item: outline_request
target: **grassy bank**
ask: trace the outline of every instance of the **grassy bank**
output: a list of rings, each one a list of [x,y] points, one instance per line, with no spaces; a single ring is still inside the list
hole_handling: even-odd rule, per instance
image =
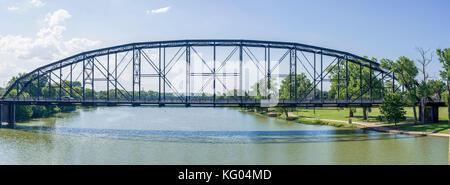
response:
[[[268,116],[271,114],[277,114],[276,118],[293,121],[299,123],[303,124],[316,125],[325,125],[338,127],[353,128],[357,128],[358,126],[359,125],[339,122],[326,121],[317,119],[310,119],[294,118],[290,118],[286,119],[285,114],[282,113],[277,111],[277,110],[272,108],[266,109],[256,108],[258,109],[243,109],[243,111],[248,112],[254,113],[265,116]],[[270,116],[270,117],[274,117],[272,116]]]
[[[353,128],[357,128],[358,126],[354,124],[343,123],[339,122],[334,122],[321,120],[315,119],[304,119],[298,118],[300,119],[296,119],[292,121],[303,124],[316,125],[325,125],[337,127]]]
[[[349,112],[348,108],[316,108],[315,112],[314,114],[314,109],[310,108],[308,109],[300,108],[293,112],[298,116],[310,118],[326,119],[337,120],[347,121],[348,119]],[[358,122],[365,122],[380,123],[379,117],[382,116],[379,109],[380,108],[372,107],[370,112],[368,112],[368,121],[363,120],[363,113],[362,108],[356,108],[356,113],[355,111],[353,116],[352,120]],[[439,112],[439,120],[448,120],[448,115],[446,107],[440,107]],[[413,110],[412,107],[405,108],[406,112],[406,116],[407,120],[403,122],[410,122],[414,120]],[[416,106],[416,108],[417,114],[419,110]]]
[[[428,123],[423,125],[419,125],[409,124],[399,125],[397,128],[401,130],[414,131],[426,132],[437,133],[442,133],[447,134],[449,129],[450,129],[450,124],[449,126],[448,121],[440,121],[442,122],[434,123]]]
[[[293,114],[303,118],[295,118],[290,120],[301,124],[318,125],[326,125],[338,127],[355,128],[359,126],[356,124],[350,124],[343,122],[334,122],[328,120],[348,121],[348,116],[349,112],[348,108],[316,108],[316,110],[311,108],[307,109],[303,108],[298,108],[293,111]],[[414,121],[413,110],[411,107],[404,109],[408,112],[406,114],[407,120],[398,125],[397,129],[408,131],[415,131],[437,133],[448,133],[448,129],[450,129],[450,126],[447,121],[442,121],[438,123],[428,123],[424,125],[405,124]],[[362,108],[357,108],[355,113],[353,118],[352,116],[352,121],[357,122],[370,122],[376,124],[387,124],[386,122],[382,122],[378,119],[381,115],[379,108],[372,107],[370,112],[368,112],[368,121],[363,120]],[[263,115],[278,113],[278,118],[282,119],[286,119],[285,114],[278,112],[274,107],[269,109],[257,109],[256,113]],[[439,120],[448,120],[447,108],[445,107],[440,107],[439,112]],[[254,108],[250,110],[254,113]],[[418,112],[418,108],[416,108],[417,113]]]
[[[348,114],[349,110],[346,108],[342,109],[334,108],[316,108],[315,113],[313,109],[298,109],[293,113],[296,115],[309,118],[337,120],[348,121]],[[410,131],[415,131],[437,133],[448,133],[448,129],[450,129],[450,126],[447,121],[442,121],[438,123],[427,123],[424,125],[404,124],[400,124],[396,128],[401,130]],[[379,120],[379,118],[381,115],[379,108],[372,107],[370,112],[368,112],[368,120],[363,120],[363,115],[362,108],[357,108],[356,112],[354,112],[354,117],[351,119],[355,122],[369,122],[377,124],[387,124]],[[413,111],[412,107],[405,107],[407,120],[400,123],[409,123],[414,121]],[[440,107],[439,112],[439,120],[448,120],[447,107]],[[418,112],[418,108],[416,108],[417,114]]]

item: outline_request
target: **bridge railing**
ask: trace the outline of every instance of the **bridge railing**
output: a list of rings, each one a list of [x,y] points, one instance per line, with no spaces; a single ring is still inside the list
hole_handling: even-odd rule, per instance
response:
[[[356,104],[381,104],[383,100],[379,99],[368,99],[348,100],[344,99],[336,100],[332,99],[328,100],[313,100],[311,99],[302,101],[293,99],[270,99],[272,100],[264,99],[221,99],[203,98],[189,99],[187,101],[175,98],[161,99],[152,98],[146,99],[129,100],[125,99],[110,99],[88,98],[83,99],[65,98],[51,98],[37,97],[33,98],[27,97],[17,97],[13,98],[5,98],[2,102],[19,102],[32,104],[35,103],[82,103],[126,103],[149,104],[254,104],[268,104],[275,105],[280,104],[284,105],[293,104]]]

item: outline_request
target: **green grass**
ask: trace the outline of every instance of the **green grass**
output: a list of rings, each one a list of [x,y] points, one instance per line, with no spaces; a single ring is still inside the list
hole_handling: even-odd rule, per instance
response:
[[[448,111],[447,107],[439,107],[439,120],[448,120]]]
[[[296,119],[295,122],[304,124],[315,125],[326,125],[338,127],[349,127],[353,128],[357,127],[357,125],[345,123],[334,122],[319,120],[301,119]]]
[[[357,125],[353,124],[344,123],[328,121],[320,120],[318,119],[340,120],[344,121],[348,121],[348,108],[316,108],[315,113],[312,108],[307,109],[305,108],[297,108],[293,113],[296,115],[303,117],[312,118],[312,119],[301,119],[291,120],[298,123],[314,125],[326,125],[338,127],[357,127]],[[399,125],[398,129],[410,131],[416,131],[436,133],[448,133],[448,129],[450,129],[450,126],[447,121],[442,121],[438,123],[427,123],[424,125],[417,125],[409,124]],[[379,108],[373,107],[369,113],[368,111],[368,122],[379,123],[381,122],[376,118],[381,115]],[[362,108],[357,108],[351,121],[358,122],[364,122],[362,114]],[[439,112],[439,120],[448,120],[448,116],[447,107],[440,107]],[[413,109],[410,107],[405,108],[406,112],[407,121],[404,122],[410,122],[414,120],[413,113]],[[264,115],[269,112],[273,112],[276,110],[270,108],[269,111],[260,111],[259,113]],[[277,117],[281,119],[285,119],[284,113]],[[418,107],[415,108],[418,114]]]
[[[448,121],[441,121],[443,122],[435,123],[429,123],[422,125],[415,125],[411,124],[403,125],[399,125],[398,128],[402,130],[415,131],[427,132],[438,133],[448,133],[448,129],[450,129],[450,124],[449,126]]]
[[[304,108],[298,108],[294,114],[304,117],[312,118],[325,119],[338,120],[347,121],[348,119],[349,112],[348,108],[316,108],[315,115],[313,108],[306,109]],[[381,122],[377,119],[381,114],[379,108],[372,107],[370,112],[368,112],[368,118],[367,122]],[[363,118],[362,108],[356,108],[356,112],[354,112],[354,116],[351,121],[361,122],[365,122]],[[447,120],[448,118],[447,107],[440,107],[439,112],[439,120]],[[406,112],[407,121],[414,121],[413,111],[414,110],[410,107],[405,108]],[[418,108],[416,107],[417,115],[418,113]]]
[[[305,117],[312,118],[322,119],[339,120],[348,121],[348,108],[341,109],[335,108],[316,108],[315,115],[313,109],[302,109],[297,109],[298,112],[294,112],[294,114]],[[427,123],[424,125],[417,125],[409,124],[399,125],[398,129],[410,131],[416,131],[436,133],[448,133],[448,129],[450,129],[450,126],[447,121],[442,121],[438,123]],[[295,121],[297,122],[307,124],[328,125],[340,127],[345,125],[339,125],[345,123],[329,123],[324,121],[318,120],[313,120],[299,119]],[[373,123],[381,122],[376,118],[381,115],[379,108],[372,108],[371,112],[368,113],[368,122],[375,122]],[[362,115],[362,108],[357,108],[357,110],[354,114],[352,121],[359,122],[364,122]],[[448,120],[448,116],[447,107],[440,107],[439,112],[439,120]],[[405,109],[407,111],[406,116],[408,120],[404,122],[410,122],[414,120],[412,107],[409,107]],[[353,125],[346,124],[345,127],[352,127]],[[418,112],[418,108],[416,108],[417,114]]]

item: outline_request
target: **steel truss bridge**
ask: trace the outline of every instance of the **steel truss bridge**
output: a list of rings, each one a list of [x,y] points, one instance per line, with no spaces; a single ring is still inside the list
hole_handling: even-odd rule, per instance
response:
[[[174,40],[170,41],[144,42],[127,44],[84,52],[40,67],[18,78],[7,90],[0,100],[0,104],[7,105],[117,105],[125,104],[132,105],[148,105],[217,106],[263,106],[265,102],[274,102],[278,106],[370,106],[381,103],[382,96],[373,97],[373,91],[385,91],[386,83],[391,84],[393,92],[401,87],[396,85],[395,74],[380,68],[379,63],[367,59],[347,52],[298,43],[249,40]],[[360,88],[357,92],[349,91],[349,70],[359,71],[360,79],[359,84],[351,84]],[[289,97],[279,98],[277,89],[284,78],[289,84]],[[306,82],[296,79],[297,74],[302,74],[312,83],[308,89],[297,90],[298,85]],[[333,80],[337,81],[337,98],[327,97],[326,91],[330,89]],[[330,73],[332,68],[338,68],[337,78],[330,78]],[[370,80],[364,81],[361,76],[368,71]],[[356,64],[357,68],[348,69],[349,63]],[[7,113],[13,109],[4,108]],[[373,81],[382,82],[376,85]]]

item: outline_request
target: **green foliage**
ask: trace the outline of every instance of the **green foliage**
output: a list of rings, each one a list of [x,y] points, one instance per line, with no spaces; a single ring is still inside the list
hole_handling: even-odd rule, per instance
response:
[[[432,91],[430,91],[432,90],[428,88],[429,84],[425,82],[421,82],[417,87],[417,95],[420,97],[428,97],[433,95]]]
[[[288,117],[288,113],[291,111],[293,111],[296,110],[292,107],[275,107],[275,109],[276,111],[284,114],[283,118],[284,117],[287,121]]]
[[[448,91],[444,91],[441,96],[441,101],[446,103],[448,107],[448,102],[449,92]]]
[[[49,112],[46,108],[45,106],[32,106],[33,115],[31,116],[34,118],[48,117],[49,116]]]
[[[440,97],[446,90],[446,84],[440,80],[428,80],[427,83],[427,87],[430,91],[433,94],[431,95],[438,94]]]
[[[27,120],[31,118],[33,114],[33,111],[31,106],[23,105],[17,105],[16,108],[16,118],[18,121]]]
[[[415,94],[417,83],[416,79],[415,79],[419,72],[417,68],[414,63],[414,61],[406,57],[402,56],[397,60],[395,62],[391,60],[387,59],[382,59],[380,62],[380,66],[385,69],[389,70],[395,73],[396,78],[400,84],[400,85],[405,86],[407,90],[415,92],[412,94]]]
[[[310,92],[313,85],[309,79],[308,79],[304,73],[300,73],[302,74],[297,74],[297,77],[292,74],[289,75],[282,80],[282,83],[279,90],[279,98],[282,99],[294,99],[292,98],[298,99],[308,95],[309,91]],[[284,113],[284,117],[288,120],[288,112],[293,111],[296,109],[292,107],[277,107],[276,110]],[[298,97],[295,97],[295,93],[290,92],[296,90],[297,96]],[[297,83],[295,83],[295,80],[297,80]]]
[[[352,124],[337,122],[325,121],[317,119],[296,119],[295,122],[304,124],[317,125],[327,125],[337,127],[351,127],[349,128],[358,127],[354,124]]]
[[[251,89],[249,93],[249,94],[256,99],[262,99],[267,97],[268,93],[269,93],[270,93],[272,97],[277,95],[277,89],[273,87],[277,87],[277,83],[274,81],[276,80],[275,78],[271,78],[270,81],[271,87],[270,92],[268,92],[268,85],[266,82],[267,79],[263,78],[263,79],[258,80],[254,85],[249,88]]]
[[[311,89],[313,85],[311,81],[308,79],[304,73],[297,74],[295,78],[293,74],[288,75],[287,77],[282,80],[282,83],[279,90],[279,98],[282,99],[290,99],[294,98],[297,99],[307,95]],[[295,88],[297,92],[297,97],[293,97],[296,95],[294,93],[290,94]],[[296,77],[297,82],[295,85],[295,79]]]
[[[419,73],[417,68],[415,65],[414,61],[406,57],[402,56],[396,61],[391,70],[395,73],[396,77],[401,85],[402,85],[409,89],[409,88],[413,88],[417,83],[416,79],[415,79],[418,74]]]
[[[384,58],[380,60],[380,67],[387,70],[391,70],[392,69],[394,65],[394,61],[393,61],[389,59]]]
[[[396,124],[401,121],[405,120],[406,118],[405,116],[406,112],[404,109],[405,104],[404,104],[403,100],[403,96],[399,93],[387,93],[383,98],[383,103],[380,107],[380,111],[383,116],[388,122],[392,122]]]
[[[344,60],[340,60],[339,66],[340,67],[336,66],[330,70],[331,88],[329,91],[329,97],[332,99],[345,99],[347,95],[347,87],[346,76],[348,72],[348,94],[350,99],[354,99],[360,96],[362,89],[363,93],[362,98],[370,98],[370,93],[368,93],[369,88],[372,87],[372,98],[381,98],[382,94],[382,83],[381,79],[375,77],[375,71],[372,71],[372,75],[369,68],[365,67],[360,68],[360,65]],[[374,57],[371,61],[377,61]],[[358,62],[364,63],[362,60]],[[346,72],[346,64],[348,69]],[[339,95],[338,92],[338,87],[339,89]]]
[[[449,101],[450,91],[450,48],[445,48],[447,49],[437,49],[437,54],[439,58],[439,62],[443,65],[441,72],[440,70],[440,75],[443,80],[447,82],[447,86],[446,101],[448,108],[448,114],[450,117],[450,105]],[[450,118],[448,121],[448,124],[450,124]]]
[[[449,80],[450,82],[450,48],[445,48],[447,49],[437,49],[437,54],[439,58],[439,62],[443,65],[441,72],[440,70],[440,75],[443,80],[448,82]]]
[[[433,96],[436,94],[440,96],[438,97],[441,97],[443,92],[446,90],[446,86],[443,81],[437,80],[428,80],[430,81],[420,83],[417,89],[417,93],[419,97],[428,97]]]
[[[2,97],[5,92],[5,89],[1,87],[0,88],[0,97]]]
[[[417,80],[415,79],[419,72],[417,68],[414,63],[414,61],[406,57],[403,56],[394,62],[394,61],[387,59],[382,59],[380,62],[380,66],[385,69],[389,70],[395,73],[395,76],[399,84],[406,88],[406,92],[404,98],[406,103],[412,106],[416,103],[419,96],[418,92],[418,88],[420,88],[422,94],[430,93],[424,90],[425,85],[421,87],[418,84]],[[391,85],[387,92],[392,93],[389,89],[393,86]]]
[[[30,119],[32,117],[33,113],[32,107],[31,106],[17,105],[15,110],[16,116],[16,120],[20,121]],[[10,92],[11,97],[17,95],[17,91],[15,89]],[[27,93],[23,93],[24,97],[29,97],[29,94]]]
[[[68,112],[75,111],[76,110],[76,106],[58,106],[58,108],[59,108],[61,112]]]
[[[23,121],[27,120],[31,118],[38,118],[51,116],[53,114],[61,112],[67,112],[76,110],[76,106],[58,106],[54,105],[48,106],[24,105],[17,105],[16,108],[16,119],[19,121]],[[32,90],[26,92],[22,92],[21,97],[35,97],[42,96],[54,98],[59,98],[59,84],[51,84],[51,91],[47,84],[48,80],[45,76],[40,78],[39,83],[35,80],[27,87]],[[69,96],[70,88],[70,81],[63,81],[62,86],[61,96]],[[81,92],[80,83],[75,81],[72,85],[74,90],[72,97],[75,98],[81,98],[81,96],[75,92]],[[8,83],[7,88],[11,87],[14,82],[25,74],[20,74],[12,78]],[[10,91],[7,97],[13,97],[17,96],[18,90],[14,89]],[[28,78],[34,78],[33,76]]]
[[[412,131],[428,132],[437,133],[442,133],[447,134],[449,129],[450,129],[450,125],[445,121],[440,121],[442,122],[434,123],[430,123],[421,125],[411,124],[405,124],[399,125],[399,128],[397,129]]]

